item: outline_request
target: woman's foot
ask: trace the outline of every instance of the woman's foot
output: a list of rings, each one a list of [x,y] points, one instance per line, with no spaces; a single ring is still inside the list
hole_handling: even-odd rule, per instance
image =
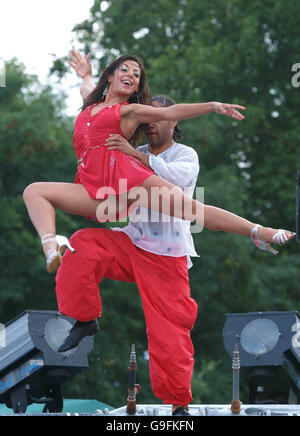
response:
[[[55,272],[61,264],[62,260],[62,252],[65,247],[69,248],[73,252],[75,252],[74,248],[72,248],[67,238],[63,236],[59,235],[51,234],[45,234],[41,239],[41,241],[46,259],[47,263],[47,272],[51,273]]]
[[[297,234],[286,230],[279,229],[275,229],[258,225],[255,225],[251,232],[251,238],[255,244],[259,249],[269,251],[275,254],[280,253],[269,244],[273,243],[281,246],[285,244],[293,238]]]

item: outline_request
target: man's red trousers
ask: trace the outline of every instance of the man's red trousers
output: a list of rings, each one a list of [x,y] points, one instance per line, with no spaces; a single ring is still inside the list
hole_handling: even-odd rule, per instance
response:
[[[190,296],[190,290],[186,256],[179,258],[154,254],[141,249],[135,246],[127,235],[123,232],[106,229],[84,229],[76,232],[71,239],[71,245],[76,249],[76,253],[66,252],[56,276],[56,290],[59,310],[62,314],[84,322],[101,317],[102,311],[101,299],[98,285],[104,276],[110,279],[136,283],[141,297],[145,316],[148,344],[150,376],[153,393],[166,404],[188,405],[192,400],[191,387],[191,380],[194,362],[194,350],[190,335],[190,331],[193,327],[197,314],[197,303]]]

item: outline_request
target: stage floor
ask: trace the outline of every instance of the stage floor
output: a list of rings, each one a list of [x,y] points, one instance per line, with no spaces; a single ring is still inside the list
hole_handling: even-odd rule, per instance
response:
[[[300,405],[256,405],[258,404],[251,405],[241,404],[241,412],[238,414],[232,414],[230,405],[189,405],[189,412],[191,416],[300,416]],[[142,417],[143,416],[171,416],[171,406],[167,405],[149,405],[137,404],[136,409],[136,416]],[[108,416],[128,416],[126,412],[126,406],[109,411],[105,411]]]

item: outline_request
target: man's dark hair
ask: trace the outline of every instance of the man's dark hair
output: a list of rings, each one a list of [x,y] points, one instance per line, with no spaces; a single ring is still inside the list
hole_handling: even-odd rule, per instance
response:
[[[166,107],[176,104],[174,100],[173,101],[170,97],[163,95],[158,95],[149,99],[149,104],[152,104],[152,102],[158,102],[161,106]],[[174,131],[173,136],[173,140],[176,141],[183,138],[183,133],[181,129],[177,126],[176,125]]]

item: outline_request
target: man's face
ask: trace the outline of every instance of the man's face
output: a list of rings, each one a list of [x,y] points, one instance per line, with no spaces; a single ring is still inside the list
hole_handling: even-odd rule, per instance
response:
[[[153,122],[145,125],[144,130],[145,134],[146,134],[149,145],[153,147],[158,147],[163,145],[168,142],[172,141],[174,130],[174,128],[177,123],[173,121],[159,121],[157,122]],[[154,107],[164,107],[158,102],[153,100],[152,105]]]

